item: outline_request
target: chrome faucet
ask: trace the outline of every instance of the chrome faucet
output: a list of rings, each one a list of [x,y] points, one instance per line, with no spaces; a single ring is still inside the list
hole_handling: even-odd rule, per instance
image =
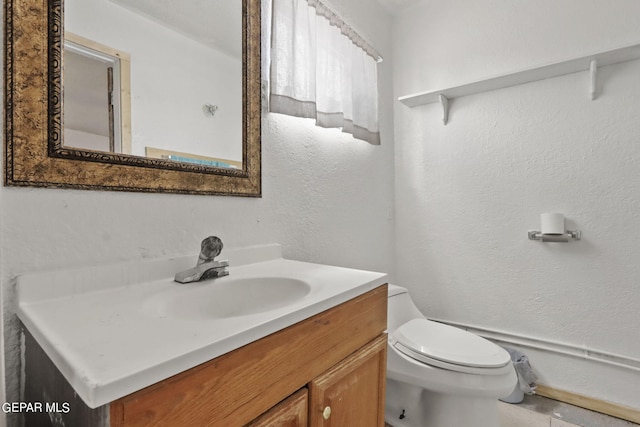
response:
[[[201,251],[198,257],[196,266],[176,274],[174,280],[180,283],[190,283],[225,276],[229,274],[228,267],[228,260],[214,261],[214,258],[219,255],[222,250],[223,246],[221,239],[215,236],[209,236],[202,241],[201,246]]]

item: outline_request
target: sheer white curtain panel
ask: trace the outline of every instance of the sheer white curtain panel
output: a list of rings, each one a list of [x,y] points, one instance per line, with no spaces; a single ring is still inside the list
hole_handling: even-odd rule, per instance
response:
[[[341,129],[357,138],[373,144],[380,144],[378,121],[377,62],[379,55],[318,0],[272,0],[270,67],[270,88],[269,111],[300,117],[315,119],[318,126]]]

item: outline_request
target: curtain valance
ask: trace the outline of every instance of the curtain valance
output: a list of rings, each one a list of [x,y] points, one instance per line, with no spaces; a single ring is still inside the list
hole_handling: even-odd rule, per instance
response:
[[[338,16],[318,0],[272,0],[271,52],[269,109],[273,112],[315,119],[318,126],[343,129],[342,131],[373,144],[380,144],[378,117],[377,64],[381,56]]]

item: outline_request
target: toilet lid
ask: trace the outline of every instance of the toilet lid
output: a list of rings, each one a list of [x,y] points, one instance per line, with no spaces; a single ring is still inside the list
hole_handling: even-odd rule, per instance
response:
[[[458,328],[424,319],[412,319],[400,327],[393,333],[393,337],[400,345],[394,347],[413,358],[417,355],[419,360],[430,359],[456,365],[480,368],[496,368],[504,366],[511,361],[509,353],[497,345],[481,337]]]

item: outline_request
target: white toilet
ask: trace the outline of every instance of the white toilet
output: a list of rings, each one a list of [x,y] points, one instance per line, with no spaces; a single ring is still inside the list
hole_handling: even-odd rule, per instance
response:
[[[406,288],[389,285],[388,296],[388,346],[385,421],[395,427],[499,427],[497,399],[510,395],[516,386],[517,376],[508,352],[490,341],[458,328],[427,320],[414,304]]]

